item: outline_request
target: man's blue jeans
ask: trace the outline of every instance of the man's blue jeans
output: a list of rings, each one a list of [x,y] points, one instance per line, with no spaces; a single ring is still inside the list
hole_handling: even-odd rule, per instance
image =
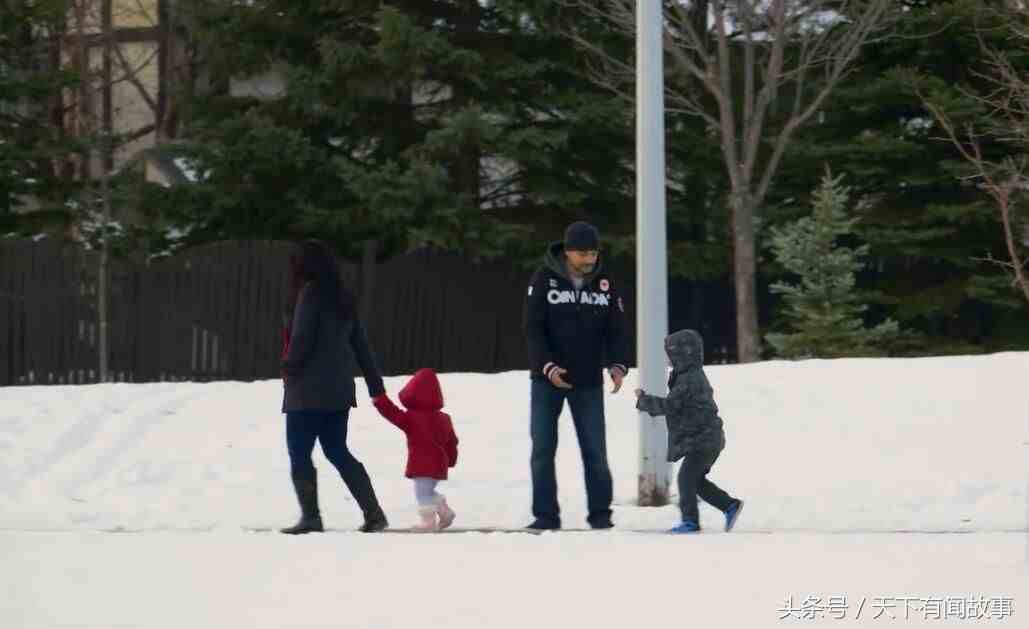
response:
[[[607,459],[603,391],[602,386],[559,389],[548,382],[534,379],[531,383],[531,412],[530,425],[532,444],[531,465],[533,489],[533,515],[539,520],[555,526],[560,525],[560,511],[558,503],[555,461],[558,439],[558,420],[566,398],[569,404],[583,462],[590,524],[610,519],[613,490],[611,475]]]

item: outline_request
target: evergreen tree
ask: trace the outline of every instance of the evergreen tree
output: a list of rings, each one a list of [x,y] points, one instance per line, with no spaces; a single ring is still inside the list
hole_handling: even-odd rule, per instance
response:
[[[772,285],[771,292],[783,295],[786,332],[767,334],[766,339],[780,357],[791,358],[861,356],[876,353],[885,341],[898,333],[896,321],[888,320],[872,328],[866,327],[862,315],[866,309],[855,289],[855,275],[863,267],[860,259],[868,253],[868,244],[852,248],[841,241],[851,234],[857,220],[848,216],[847,204],[850,192],[841,182],[843,177],[826,174],[814,194],[812,214],[783,227],[771,228],[771,247],[777,260],[789,272],[799,277],[799,282],[779,282]]]
[[[336,0],[315,4],[265,0],[248,3],[192,0],[188,5],[197,39],[204,42],[205,59],[215,90],[193,100],[186,122],[194,160],[205,177],[188,204],[199,227],[195,237],[285,237],[313,234],[335,241],[347,257],[366,259],[371,242],[379,260],[424,243],[486,257],[503,254],[538,260],[541,240],[527,237],[534,232],[556,237],[565,224],[577,218],[590,218],[609,234],[631,235],[633,222],[625,218],[632,188],[632,120],[623,103],[599,96],[580,75],[573,45],[543,26],[552,10],[546,3],[406,0],[383,2]],[[267,98],[232,96],[228,88],[243,79],[272,74],[283,79],[282,92]]]
[[[891,351],[914,355],[992,351],[1028,346],[1029,331],[1003,270],[980,260],[1005,257],[1003,234],[997,225],[995,209],[967,178],[967,168],[922,103],[915,89],[918,84],[947,104],[957,125],[983,120],[986,107],[961,91],[986,94],[991,88],[981,75],[987,69],[979,37],[998,49],[1017,47],[1020,40],[989,9],[1005,0],[936,0],[907,2],[894,34],[863,49],[854,73],[828,100],[818,124],[804,129],[788,155],[771,204],[769,220],[778,225],[793,218],[816,184],[821,164],[830,163],[839,171],[847,172],[861,220],[856,228],[859,236],[870,245],[870,260],[857,279],[876,314],[891,313],[906,330]],[[984,147],[986,154],[999,161],[1015,152],[1012,146],[993,143]],[[1025,56],[1015,57],[1025,66]]]
[[[71,175],[70,158],[79,147],[63,133],[61,91],[73,88],[81,81],[74,71],[60,65],[60,35],[63,31],[68,5],[67,0],[14,0],[4,3],[0,16],[0,233],[34,233],[51,225],[64,223],[68,213],[66,204],[77,192],[78,186]]]

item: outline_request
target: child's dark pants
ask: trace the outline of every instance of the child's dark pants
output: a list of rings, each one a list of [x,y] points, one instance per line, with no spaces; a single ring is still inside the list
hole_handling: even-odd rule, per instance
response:
[[[678,477],[679,503],[683,521],[689,521],[699,524],[699,518],[697,496],[711,505],[723,512],[730,507],[734,500],[730,495],[706,478],[706,477],[721,452],[700,450],[689,454],[684,460],[680,467]]]

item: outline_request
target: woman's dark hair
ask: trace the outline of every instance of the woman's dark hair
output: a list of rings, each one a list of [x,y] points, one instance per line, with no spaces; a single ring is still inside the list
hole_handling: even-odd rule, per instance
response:
[[[312,288],[326,304],[333,305],[342,319],[347,320],[356,318],[357,312],[356,298],[344,286],[337,261],[331,249],[323,242],[316,240],[306,240],[299,244],[290,257],[291,274],[292,278],[290,300],[290,316],[295,308],[301,290],[308,282],[312,283]]]

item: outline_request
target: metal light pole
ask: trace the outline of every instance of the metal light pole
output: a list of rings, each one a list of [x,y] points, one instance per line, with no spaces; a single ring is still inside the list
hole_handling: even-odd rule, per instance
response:
[[[668,330],[667,303],[667,269],[663,75],[663,16],[661,0],[636,0],[636,83],[637,271],[637,359],[640,387],[649,393],[666,394],[666,360],[662,344]],[[638,504],[645,506],[660,506],[668,503],[669,466],[666,461],[667,445],[667,430],[664,418],[654,418],[644,413],[639,413],[639,449]]]

